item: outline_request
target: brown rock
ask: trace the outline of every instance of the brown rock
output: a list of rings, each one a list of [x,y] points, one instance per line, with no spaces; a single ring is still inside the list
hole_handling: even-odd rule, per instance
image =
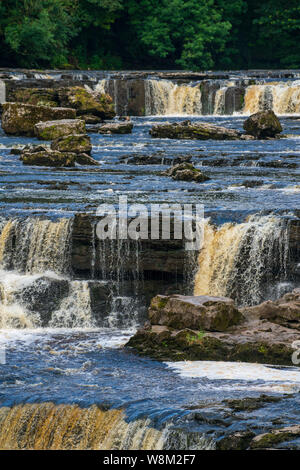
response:
[[[3,130],[8,134],[17,135],[34,136],[34,125],[43,121],[49,121],[65,119],[75,119],[76,114],[74,109],[42,106],[36,106],[27,104],[15,103],[3,103],[2,124]]]
[[[277,117],[273,111],[269,110],[268,111],[264,111],[256,113],[252,115],[244,122],[243,127],[246,130],[247,134],[253,135],[254,137],[262,139],[264,138],[273,137],[282,132],[282,127]]]

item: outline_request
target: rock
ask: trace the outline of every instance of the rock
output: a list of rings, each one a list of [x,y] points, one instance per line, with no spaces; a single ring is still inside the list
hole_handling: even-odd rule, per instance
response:
[[[88,285],[89,285],[91,305],[92,314],[96,321],[98,326],[105,326],[104,322],[108,317],[110,313],[111,307],[111,293],[110,286],[104,281],[89,281]]]
[[[49,150],[47,151],[41,151],[30,153],[26,152],[22,153],[20,158],[24,165],[40,166],[59,167],[75,167],[75,153],[63,153],[56,151]]]
[[[62,119],[64,120],[50,121],[40,122],[35,125],[34,128],[36,136],[41,140],[53,140],[58,138],[58,137],[75,134],[83,134],[86,132],[84,120],[74,119]]]
[[[112,123],[108,123],[104,124],[99,127],[98,132],[101,134],[127,134],[132,133],[133,126],[132,122],[129,122],[125,121],[127,122]]]
[[[88,115],[82,115],[81,118],[82,119],[84,120],[86,124],[97,124],[102,123],[102,118],[98,117],[99,116],[90,115],[86,114]]]
[[[252,316],[261,320],[265,319],[269,321],[286,327],[300,330],[300,288],[298,288],[289,293],[285,294],[284,296],[276,301],[266,301],[261,304],[257,306],[246,308],[245,312],[248,316]]]
[[[99,165],[99,162],[91,157],[91,156],[85,153],[81,153],[83,154],[77,154],[75,158],[76,163],[80,164],[81,165]]]
[[[42,121],[46,121],[66,119],[75,119],[75,109],[40,106],[36,106],[27,104],[15,103],[3,103],[2,124],[2,129],[8,134],[17,135],[34,136],[34,125]]]
[[[198,169],[195,168],[193,164],[189,163],[183,163],[175,165],[165,172],[164,171],[163,175],[170,176],[175,180],[188,181],[203,182],[209,180],[210,178],[203,173]]]
[[[95,92],[94,93],[90,92],[84,87],[71,87],[59,89],[58,93],[61,105],[63,106],[70,107],[76,109],[77,116],[87,115],[91,115],[99,117],[102,119],[110,119],[115,116],[114,107],[111,97],[109,95]]]
[[[233,303],[228,299],[214,300],[212,304],[196,300],[206,297],[189,297],[172,295],[174,296],[155,296],[148,311],[151,324],[147,324],[130,339],[128,346],[133,347],[139,354],[149,356],[159,360],[167,361],[174,360],[194,360],[235,361],[292,366],[293,345],[294,341],[299,341],[299,333],[297,329],[288,328],[266,320],[260,320],[246,309],[237,313]],[[210,314],[204,315],[202,308],[209,307]],[[219,312],[218,308],[222,308],[228,313],[222,316]]]
[[[51,150],[56,150],[60,152],[69,152],[79,154],[85,153],[90,154],[92,148],[91,141],[89,136],[85,134],[75,134],[77,135],[72,135],[60,137],[54,140],[51,145]]]
[[[278,444],[288,441],[293,440],[300,437],[300,425],[293,425],[295,426],[284,427],[286,428],[277,429],[268,433],[260,434],[253,438],[250,444],[250,449],[263,449],[272,448]]]
[[[125,155],[119,158],[120,162],[128,164],[143,165],[151,165],[149,164],[158,165],[173,165],[186,162],[190,162],[192,156],[182,156],[171,158],[165,157],[161,155]]]
[[[249,448],[249,445],[251,441],[255,435],[255,433],[251,431],[238,431],[234,433],[221,439],[217,442],[217,450],[245,450]]]
[[[59,308],[59,306],[63,298],[69,294],[69,284],[68,280],[56,279],[46,276],[44,276],[37,279],[30,284],[15,294],[16,299],[25,305],[29,311],[40,314],[42,326],[47,326],[48,322],[50,321],[52,312]]]
[[[225,128],[208,123],[200,122],[182,121],[184,122],[159,125],[154,125],[150,131],[150,135],[155,138],[187,139],[210,140],[208,139],[217,140],[236,140],[240,139],[241,135],[240,131]]]
[[[39,106],[58,107],[59,105],[58,95],[56,90],[51,88],[18,88],[13,90],[10,96],[10,101],[18,102],[26,104],[30,104]]]
[[[215,331],[224,331],[234,325],[241,323],[243,319],[242,315],[235,306],[233,300],[223,297],[195,296],[186,296],[176,295],[168,297],[157,295],[152,301],[149,310],[149,320],[152,325],[163,325],[178,329],[182,329],[186,328],[198,330]]]
[[[247,397],[240,399],[234,399],[224,400],[224,404],[236,412],[246,411],[249,412],[259,409],[263,407],[269,403],[278,403],[282,398],[278,397],[263,395],[259,396],[261,397]]]
[[[257,138],[264,139],[262,138],[273,137],[282,132],[282,127],[277,117],[273,111],[269,110],[259,112],[252,115],[244,122],[243,127],[247,133]]]

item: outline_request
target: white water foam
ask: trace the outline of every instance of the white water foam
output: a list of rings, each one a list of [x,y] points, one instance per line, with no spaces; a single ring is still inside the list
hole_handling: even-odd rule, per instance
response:
[[[168,367],[172,369],[182,377],[187,378],[207,378],[211,380],[236,380],[252,382],[249,386],[249,390],[253,390],[268,391],[290,393],[300,390],[300,369],[295,367],[283,368],[277,368],[270,366],[259,364],[231,362],[197,361],[182,361],[173,363],[167,362]],[[256,384],[262,380],[266,384]]]

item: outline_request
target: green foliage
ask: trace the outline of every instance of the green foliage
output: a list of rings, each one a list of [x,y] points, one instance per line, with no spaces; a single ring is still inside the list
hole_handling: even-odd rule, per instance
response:
[[[81,68],[100,69],[140,68],[167,69],[181,68],[196,70],[214,68],[232,69],[261,67],[266,68],[298,68],[300,60],[300,43],[298,39],[300,28],[300,5],[298,0],[290,0],[286,6],[277,0],[172,0],[0,0],[0,66]]]

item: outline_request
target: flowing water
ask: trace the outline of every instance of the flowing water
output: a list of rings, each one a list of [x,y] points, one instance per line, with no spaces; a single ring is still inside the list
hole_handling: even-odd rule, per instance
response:
[[[10,153],[11,147],[37,141],[31,139],[5,136],[0,129],[0,402],[0,448],[67,449],[214,449],[217,440],[229,434],[255,425],[257,433],[272,428],[278,418],[286,425],[298,424],[300,379],[298,368],[200,362],[167,364],[136,356],[123,346],[146,317],[149,282],[151,296],[161,292],[165,283],[170,291],[185,288],[198,294],[229,295],[240,305],[254,305],[266,299],[275,298],[299,285],[300,119],[295,113],[299,112],[299,84],[296,80],[268,81],[253,84],[244,79],[184,83],[148,78],[145,82],[145,117],[133,117],[134,129],[131,135],[91,135],[94,156],[100,167],[50,168],[23,166],[16,155]],[[176,277],[139,242],[123,240],[104,242],[97,240],[96,223],[92,222],[87,235],[78,225],[75,215],[80,212],[94,217],[100,203],[118,204],[119,196],[128,196],[128,203],[205,204],[204,247],[199,253],[184,252],[182,273]],[[269,108],[284,116],[281,120],[287,138],[274,141],[181,141],[150,138],[149,131],[152,125],[186,118],[207,121],[241,130],[245,114]],[[175,181],[161,174],[176,157],[187,156],[211,178],[202,184]],[[257,396],[262,393],[280,397],[281,401],[267,404],[261,410],[242,412],[242,421],[225,404],[224,399]],[[98,91],[107,91],[109,79],[103,78],[97,85]],[[140,164],[149,156],[155,160],[154,164]],[[116,80],[113,85],[118,96],[121,85]],[[116,106],[121,106],[121,97],[115,96]],[[236,88],[243,88],[242,101]]]

